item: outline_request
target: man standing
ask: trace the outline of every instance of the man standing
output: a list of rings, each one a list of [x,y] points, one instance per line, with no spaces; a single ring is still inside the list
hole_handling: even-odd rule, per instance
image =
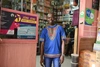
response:
[[[63,28],[61,27],[63,26],[58,25],[53,22],[53,18],[52,14],[48,14],[48,18],[49,26],[48,26],[42,30],[40,37],[41,45],[41,51],[40,62],[41,66],[50,67],[52,66],[52,62],[53,63],[53,67],[61,67],[61,65],[64,61],[64,41],[66,38],[66,36]]]

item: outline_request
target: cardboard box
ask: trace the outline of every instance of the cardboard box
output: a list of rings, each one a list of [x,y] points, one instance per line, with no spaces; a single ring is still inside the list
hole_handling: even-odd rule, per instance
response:
[[[100,67],[100,62],[96,61],[96,67]]]
[[[97,53],[93,52],[87,50],[83,50],[85,51],[81,51],[80,54],[80,58],[85,59],[89,61],[90,60],[96,60],[96,54]]]
[[[99,62],[100,62],[100,51],[96,51],[96,61]]]
[[[96,54],[97,53],[86,50],[83,50],[85,51],[81,51],[79,59],[79,67],[96,67]]]
[[[97,43],[94,43],[94,46],[93,46],[93,51],[100,51],[100,44]],[[99,33],[100,34],[100,33]],[[99,35],[100,36],[100,35]]]
[[[94,52],[92,52],[88,55],[90,55],[90,62],[96,62],[96,53]]]
[[[94,61],[96,60],[88,61],[84,59],[81,59],[80,57],[79,62],[79,67],[96,67],[96,61]],[[91,59],[90,58],[90,60],[91,60]]]
[[[89,55],[90,51],[88,50],[84,50],[80,52],[80,58],[84,58],[83,59],[85,58],[89,58]]]

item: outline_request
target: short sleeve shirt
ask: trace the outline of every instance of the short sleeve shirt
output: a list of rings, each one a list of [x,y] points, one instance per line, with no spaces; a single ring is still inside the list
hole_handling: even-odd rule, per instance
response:
[[[40,41],[44,42],[44,53],[47,54],[60,54],[61,52],[61,47],[62,43],[61,45],[62,40],[66,39],[66,37],[64,29],[63,30],[62,26],[55,24],[57,25],[49,26],[47,27],[42,30],[40,37]],[[50,32],[53,30],[53,33]],[[51,31],[51,29],[52,29],[52,30]]]

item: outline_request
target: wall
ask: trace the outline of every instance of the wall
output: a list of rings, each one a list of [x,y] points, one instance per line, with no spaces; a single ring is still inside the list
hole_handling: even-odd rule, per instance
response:
[[[21,40],[23,41],[19,40],[21,41],[17,40],[3,39],[1,43],[0,44],[0,67],[36,67],[36,43],[32,40],[33,41],[27,40]]]
[[[80,14],[82,14],[83,11],[83,16],[80,15],[80,18],[79,18],[79,35],[78,35],[78,47],[79,49],[78,49],[78,53],[79,53],[79,51],[83,50],[83,49],[89,49],[89,50],[92,50],[93,44],[94,44],[96,38],[96,34],[97,34],[97,16],[98,16],[98,11],[97,10],[95,10],[95,14],[94,14],[95,19],[94,20],[93,24],[90,26],[89,25],[85,25],[85,14],[86,14],[86,8],[92,9],[92,0],[80,0]],[[87,46],[88,46],[88,47]],[[86,48],[87,47],[87,48]]]
[[[83,35],[84,37],[95,38],[96,36],[97,24],[98,11],[96,9],[95,11],[94,17],[94,21],[92,25],[93,26],[84,25],[84,31]],[[87,2],[86,0],[86,6],[84,7],[92,9],[92,0],[88,0]]]

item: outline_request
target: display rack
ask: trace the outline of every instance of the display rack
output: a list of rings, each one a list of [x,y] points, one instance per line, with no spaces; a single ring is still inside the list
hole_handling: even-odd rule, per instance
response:
[[[31,7],[30,3],[31,5],[31,0],[7,0],[5,1],[3,0],[2,5],[2,7],[11,9],[21,11],[30,13]]]
[[[51,3],[50,5],[51,1],[47,0],[38,0],[37,2],[37,6],[36,13],[38,14],[39,18],[39,32],[46,26],[48,22],[47,21],[47,14],[50,13],[51,13]]]
[[[39,26],[38,27],[40,28],[38,29],[38,36],[40,36],[40,33],[43,30],[43,28],[45,28],[47,25],[48,24],[48,21],[47,21],[47,15],[48,15],[48,13],[51,13],[52,10],[52,7],[51,7],[51,1],[50,0],[37,0],[37,5],[36,5],[36,14],[38,14],[39,17]],[[40,51],[39,51],[40,47],[39,45],[40,43],[39,40],[38,40],[38,44],[37,44],[37,54],[40,54]],[[38,39],[40,39],[38,38]]]
[[[59,6],[57,5],[53,7],[53,12],[54,22],[56,22],[56,23],[61,25],[63,21],[63,9],[60,4]]]

